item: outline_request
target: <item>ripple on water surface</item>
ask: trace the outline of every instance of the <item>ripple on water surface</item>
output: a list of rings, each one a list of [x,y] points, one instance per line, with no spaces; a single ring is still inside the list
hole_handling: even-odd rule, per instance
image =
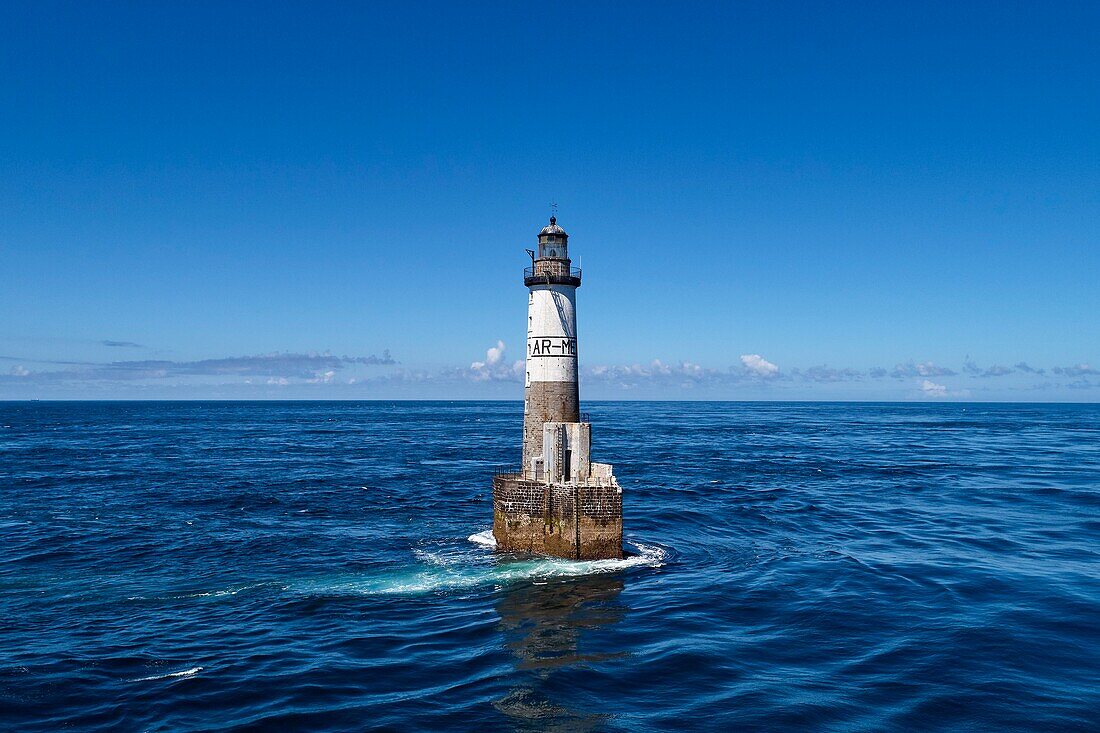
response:
[[[491,548],[489,467],[511,464],[522,414],[519,403],[2,403],[0,412],[0,525],[5,547],[0,556],[0,725],[17,730],[407,729],[646,730],[685,728],[761,730],[1094,730],[1100,728],[1100,560],[1095,539],[1100,498],[1100,408],[1090,406],[597,403],[590,405],[599,453],[615,463],[623,481],[629,558],[587,562],[501,556]]]

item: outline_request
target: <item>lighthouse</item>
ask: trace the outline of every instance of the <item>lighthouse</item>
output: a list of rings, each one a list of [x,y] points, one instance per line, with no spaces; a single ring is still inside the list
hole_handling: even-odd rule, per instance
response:
[[[548,224],[539,232],[537,250],[528,250],[532,265],[524,270],[524,285],[529,289],[528,302],[522,453],[520,469],[500,472],[493,479],[494,536],[499,550],[552,555],[574,559],[622,558],[622,492],[609,464],[591,461],[592,424],[580,410],[576,294],[581,282],[581,271],[571,265],[567,234],[552,215]]]
[[[572,268],[568,252],[568,235],[552,215],[549,224],[538,234],[538,249],[532,260],[532,266],[524,271],[524,284],[529,288],[524,405],[523,457],[522,464],[526,472],[539,473],[545,465],[543,446],[544,425],[548,422],[567,423],[580,423],[576,313],[576,292],[581,282],[581,270]]]

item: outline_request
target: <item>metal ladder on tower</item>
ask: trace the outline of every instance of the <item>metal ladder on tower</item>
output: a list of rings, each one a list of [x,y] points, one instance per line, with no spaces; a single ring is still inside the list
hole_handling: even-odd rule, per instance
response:
[[[565,474],[565,445],[566,441],[565,436],[565,426],[559,426],[555,449],[556,453],[556,471],[561,477],[561,479],[564,483],[568,478]]]

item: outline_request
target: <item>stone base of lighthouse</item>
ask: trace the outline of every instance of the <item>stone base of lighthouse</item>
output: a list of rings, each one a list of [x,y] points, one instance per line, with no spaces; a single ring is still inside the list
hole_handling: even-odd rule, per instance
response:
[[[622,557],[622,491],[609,465],[590,461],[591,427],[589,423],[553,421],[541,425],[541,455],[531,456],[528,464],[521,471],[496,475],[493,482],[494,535],[498,550],[557,556],[570,559],[617,559]]]
[[[618,484],[590,485],[545,483],[524,478],[518,474],[495,476],[493,481],[494,536],[498,550],[555,556],[580,560],[622,558],[622,492]]]

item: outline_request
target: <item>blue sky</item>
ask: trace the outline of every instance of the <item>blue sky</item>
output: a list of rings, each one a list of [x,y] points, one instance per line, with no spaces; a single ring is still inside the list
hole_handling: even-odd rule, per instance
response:
[[[514,362],[523,356],[526,298],[520,272],[553,200],[586,274],[578,301],[583,398],[592,399],[932,399],[1096,401],[1100,396],[1100,6],[1094,3],[557,3],[547,8],[524,4],[34,3],[0,7],[0,398],[516,398],[522,393]]]

